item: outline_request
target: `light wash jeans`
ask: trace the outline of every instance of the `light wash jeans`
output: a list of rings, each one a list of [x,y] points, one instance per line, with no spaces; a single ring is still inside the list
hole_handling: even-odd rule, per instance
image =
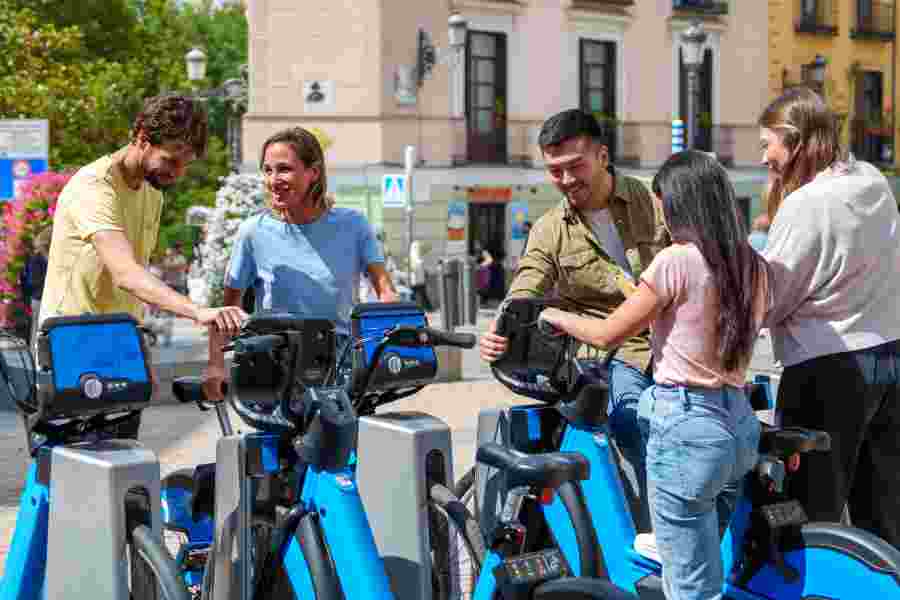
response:
[[[744,475],[756,464],[760,425],[742,389],[727,386],[720,389],[710,389],[657,385],[635,368],[622,364],[614,364],[611,372],[610,429],[624,454],[644,461],[646,472],[647,500],[658,550],[662,559],[664,588],[668,600],[717,600],[721,598],[724,576],[720,550],[720,536],[726,527],[742,487]]]

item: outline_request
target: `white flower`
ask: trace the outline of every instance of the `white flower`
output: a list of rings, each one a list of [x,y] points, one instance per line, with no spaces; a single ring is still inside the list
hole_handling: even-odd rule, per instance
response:
[[[208,306],[220,306],[223,301],[223,289],[224,275],[230,256],[230,250],[234,243],[241,223],[249,216],[265,208],[265,199],[266,195],[261,174],[231,174],[221,179],[222,187],[217,191],[214,211],[207,222],[207,233],[200,249],[201,266],[199,276],[206,282],[207,290],[206,298]]]

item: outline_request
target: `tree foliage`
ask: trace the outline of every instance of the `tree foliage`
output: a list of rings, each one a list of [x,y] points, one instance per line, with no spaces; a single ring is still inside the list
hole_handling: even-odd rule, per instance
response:
[[[226,79],[237,76],[247,57],[247,26],[242,4],[229,3],[219,8],[209,0],[193,4],[164,0],[0,0],[0,114],[4,118],[47,118],[50,124],[50,167],[59,171],[77,168],[119,148],[129,141],[131,124],[146,97],[169,91],[187,92],[193,88],[187,80],[184,57],[190,48],[198,45],[207,53],[209,62],[204,87],[218,86]],[[212,206],[220,178],[228,172],[228,156],[223,143],[225,124],[222,103],[211,98],[209,107],[212,137],[208,157],[192,166],[186,179],[167,195],[160,240],[163,245],[178,235],[186,207],[196,203]]]

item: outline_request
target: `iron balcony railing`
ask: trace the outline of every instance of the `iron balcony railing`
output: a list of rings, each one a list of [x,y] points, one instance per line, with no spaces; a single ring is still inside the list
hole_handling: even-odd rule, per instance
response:
[[[834,35],[837,33],[837,24],[836,4],[834,0],[796,0],[798,8],[798,17],[795,23],[795,31],[799,33],[808,33]]]
[[[674,14],[705,15],[716,16],[728,14],[728,0],[673,0],[672,6]]]
[[[879,38],[888,40],[893,39],[895,35],[894,12],[894,0],[855,0],[855,16],[851,30],[851,37],[861,38]]]

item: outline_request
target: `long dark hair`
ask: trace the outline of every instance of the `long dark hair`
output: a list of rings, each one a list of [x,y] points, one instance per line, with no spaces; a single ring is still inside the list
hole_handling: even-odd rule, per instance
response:
[[[846,155],[841,146],[836,116],[820,96],[808,88],[799,87],[790,89],[774,100],[763,110],[758,122],[760,126],[774,131],[791,154],[780,179],[773,181],[768,207],[768,215],[773,218],[785,197],[800,187],[810,182],[819,173],[837,161],[846,159]]]
[[[749,246],[747,229],[739,215],[733,188],[723,167],[714,159],[704,153],[696,151],[686,151],[674,155],[667,160],[653,179],[652,190],[661,199],[665,220],[674,241],[692,243],[698,248],[711,271],[717,286],[719,311],[716,321],[719,354],[725,371],[731,371],[740,367],[751,354],[756,337],[757,329],[754,317],[754,306],[761,279],[766,277],[766,262]],[[766,284],[766,294],[770,293]]]

